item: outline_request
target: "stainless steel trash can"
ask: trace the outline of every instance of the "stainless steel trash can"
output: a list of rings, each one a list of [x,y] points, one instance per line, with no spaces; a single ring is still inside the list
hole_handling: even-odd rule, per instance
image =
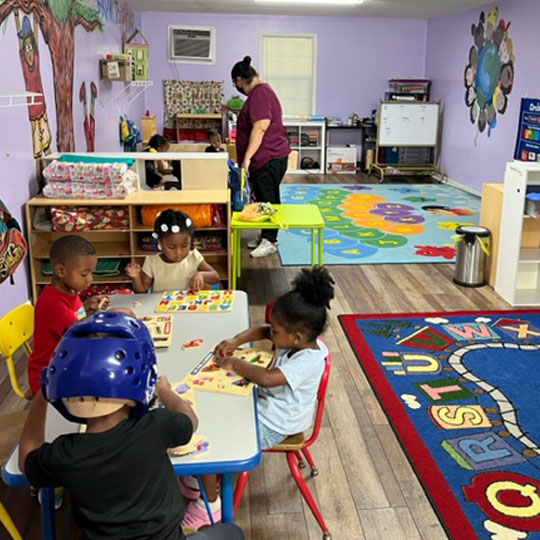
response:
[[[458,236],[457,243],[457,248],[454,277],[453,280],[456,284],[467,287],[479,287],[485,285],[485,269],[490,235],[490,231],[486,227],[478,226],[464,226],[458,226],[455,232]]]

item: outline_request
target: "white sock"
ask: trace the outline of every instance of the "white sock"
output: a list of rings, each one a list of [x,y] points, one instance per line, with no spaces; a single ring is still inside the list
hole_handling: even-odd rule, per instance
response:
[[[209,503],[212,513],[216,513],[215,512],[220,510],[221,508],[221,500],[219,496],[218,496],[216,500],[212,502],[209,501]],[[198,507],[206,511],[206,507],[204,502],[202,498],[199,498],[195,503]]]

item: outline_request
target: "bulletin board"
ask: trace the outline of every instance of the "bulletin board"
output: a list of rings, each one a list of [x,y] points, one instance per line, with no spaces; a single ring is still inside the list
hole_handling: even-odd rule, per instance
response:
[[[379,112],[378,139],[378,146],[407,146],[422,147],[437,146],[438,138],[439,114],[439,102],[427,102],[381,101]]]

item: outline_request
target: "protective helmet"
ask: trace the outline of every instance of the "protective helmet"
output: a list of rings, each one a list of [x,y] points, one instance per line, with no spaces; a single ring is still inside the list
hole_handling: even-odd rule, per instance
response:
[[[134,405],[132,416],[141,416],[146,412],[153,396],[157,377],[157,366],[154,344],[149,331],[145,324],[135,318],[123,313],[109,311],[97,313],[73,325],[64,335],[54,352],[49,366],[43,369],[41,375],[41,384],[44,397],[68,420],[79,422],[86,422],[86,418],[108,414],[128,403]],[[92,398],[91,407],[88,414],[84,414],[83,398]],[[79,407],[72,407],[78,400],[67,399],[65,398],[80,398]]]

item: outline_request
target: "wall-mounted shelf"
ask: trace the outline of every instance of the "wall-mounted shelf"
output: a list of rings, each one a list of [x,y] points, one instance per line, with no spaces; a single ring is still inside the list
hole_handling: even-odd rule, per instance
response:
[[[0,108],[33,105],[43,103],[43,95],[39,93],[29,92],[4,88],[0,88]]]
[[[152,80],[145,81],[117,81],[120,82],[124,82],[125,86],[119,91],[108,101],[102,106],[102,110],[106,108],[114,102],[119,110],[121,104],[124,106],[128,106],[138,98],[141,94],[145,92],[146,88],[150,87],[154,84]],[[137,90],[134,92],[128,92],[133,88]]]

